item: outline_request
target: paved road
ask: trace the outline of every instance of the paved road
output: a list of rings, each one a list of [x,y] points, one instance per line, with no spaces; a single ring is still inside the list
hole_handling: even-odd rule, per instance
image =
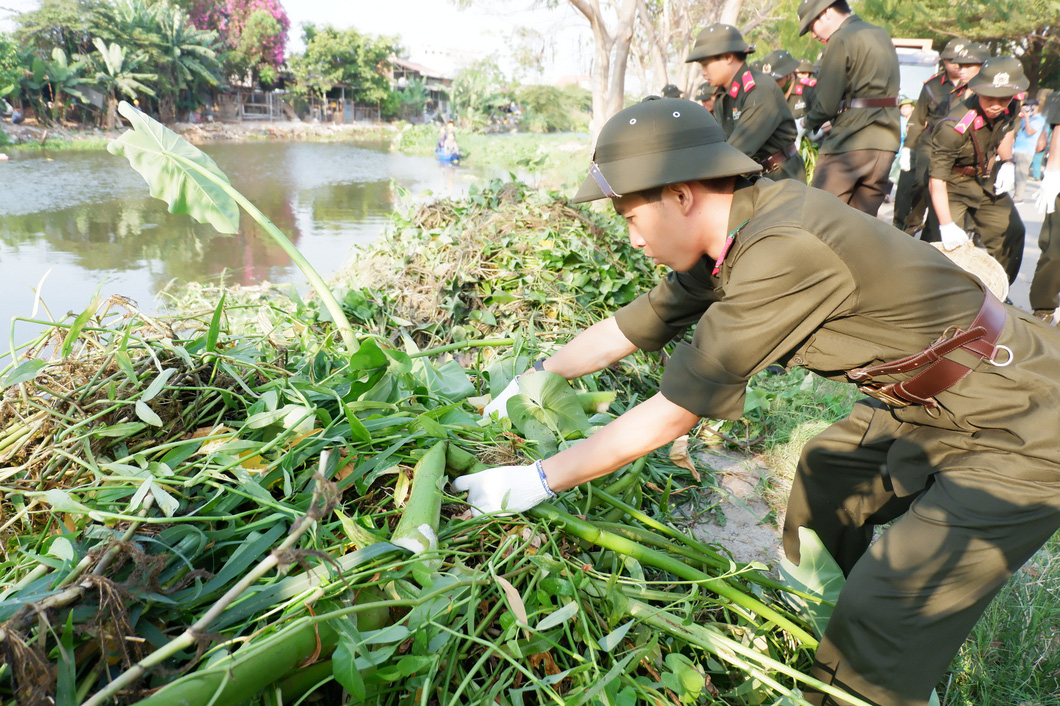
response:
[[[1028,183],[1024,202],[1016,206],[1026,228],[1025,249],[1020,271],[1015,282],[1010,287],[1009,297],[1015,306],[1029,312],[1031,311],[1029,303],[1029,288],[1040,253],[1038,246],[1038,239],[1044,216],[1036,209],[1035,200],[1040,182],[1031,179]],[[893,203],[884,203],[877,216],[890,223],[893,215]]]

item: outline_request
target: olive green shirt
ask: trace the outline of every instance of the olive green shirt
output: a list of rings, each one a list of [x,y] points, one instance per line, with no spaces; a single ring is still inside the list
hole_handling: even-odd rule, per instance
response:
[[[851,108],[840,111],[842,101],[857,98],[896,98],[899,94],[900,75],[896,50],[885,30],[862,20],[855,14],[851,14],[826,42],[812,98],[808,101],[805,122],[808,131],[814,131],[828,121],[832,121],[832,129],[824,137],[819,154],[832,154],[866,149],[897,152],[900,144],[900,115],[897,107],[879,108]]]
[[[791,92],[787,97],[787,103],[792,112],[793,118],[797,119],[802,118],[805,114],[808,101],[816,84],[816,79],[811,78],[805,79],[795,77]]]
[[[727,142],[760,163],[771,156],[792,146],[797,136],[797,127],[782,91],[771,75],[751,69],[745,63],[740,65],[732,82],[719,93],[714,106],[714,114],[727,138]],[[799,178],[805,182],[805,168],[801,157],[797,153],[770,174],[770,178]]]
[[[951,107],[951,97],[956,89],[955,85],[949,80],[945,72],[940,72],[924,82],[914,110],[909,119],[904,146],[914,150],[917,146],[922,135],[926,131],[929,135],[936,125],[949,111]]]
[[[773,362],[807,368],[827,378],[846,381],[846,370],[896,359],[924,349],[952,326],[969,327],[985,299],[982,283],[930,245],[911,238],[882,221],[847,206],[828,193],[791,181],[739,181],[728,220],[735,237],[715,276],[715,262],[706,256],[689,272],[671,272],[656,287],[616,313],[616,320],[625,337],[644,350],[656,350],[694,325],[690,340],[679,342],[662,376],[661,393],[670,401],[701,417],[733,419],[743,416],[746,380]],[[942,415],[936,420],[921,406],[893,409],[890,414],[908,427],[929,464],[903,459],[905,470],[891,471],[899,493],[914,492],[923,483],[931,463],[945,467],[949,452],[985,449],[1033,457],[1056,465],[1060,459],[1060,333],[1011,308],[1000,342],[1010,346],[1016,357],[1008,367],[994,367],[959,350],[949,355],[974,371],[938,397]],[[879,379],[892,383],[912,375]]]
[[[938,123],[933,131],[929,171],[929,177],[946,181],[949,198],[965,204],[970,208],[976,208],[985,194],[993,195],[995,166],[995,159],[998,147],[1007,133],[1012,131],[1019,119],[1020,101],[1014,99],[1003,114],[991,123],[982,112],[977,94],[971,93],[969,97],[954,106]],[[980,159],[986,168],[984,174],[975,177],[952,171],[956,168],[980,166]]]

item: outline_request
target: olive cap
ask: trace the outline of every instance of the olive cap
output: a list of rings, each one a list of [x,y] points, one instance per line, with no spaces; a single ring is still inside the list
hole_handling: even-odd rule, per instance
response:
[[[989,97],[1012,97],[1027,90],[1029,82],[1025,75],[1023,67],[1019,60],[1011,56],[1001,56],[987,59],[982,66],[978,74],[969,81],[968,87],[977,94]]]
[[[788,51],[781,49],[777,49],[763,57],[761,71],[768,73],[775,79],[781,79],[799,69],[800,64]]]
[[[674,84],[667,84],[662,90],[662,96],[669,98],[682,98],[683,94],[681,90]]]
[[[989,47],[984,44],[973,42],[969,42],[961,47],[950,60],[953,64],[966,65],[982,64],[991,57]]]
[[[727,142],[723,131],[709,111],[697,103],[679,99],[650,97],[621,111],[607,121],[599,135],[588,175],[573,199],[574,204],[609,197],[613,198],[671,184],[760,172],[762,167]]]
[[[755,47],[746,43],[741,34],[734,26],[721,23],[715,23],[701,30],[697,36],[695,42],[686,59],[685,63],[697,62],[712,56],[717,56],[727,53],[738,53],[749,54],[755,52]]]
[[[802,0],[797,10],[797,14],[799,22],[799,36],[805,35],[809,30],[814,21],[829,7],[837,1],[835,0]]]
[[[956,55],[960,53],[965,47],[972,43],[967,38],[957,37],[950,40],[945,46],[940,54],[940,58],[948,61],[952,61]]]
[[[803,58],[799,63],[797,70],[797,72],[804,73],[817,73],[818,68],[813,62],[808,59]]]
[[[695,100],[701,102],[709,99],[715,96],[718,89],[707,82],[703,82],[699,87],[695,95]]]

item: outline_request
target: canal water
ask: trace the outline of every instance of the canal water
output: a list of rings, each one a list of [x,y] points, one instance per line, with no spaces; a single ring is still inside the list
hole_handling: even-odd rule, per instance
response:
[[[36,319],[62,319],[68,312],[81,313],[96,293],[129,297],[146,313],[159,310],[159,294],[185,282],[218,282],[247,285],[281,281],[305,284],[305,278],[278,246],[243,213],[239,235],[225,236],[187,216],[169,214],[164,202],[151,198],[146,183],[125,159],[103,152],[59,152],[43,156],[13,155],[11,161],[0,163],[0,307],[1,355],[9,349],[7,333],[13,329],[16,345],[30,339],[41,327],[13,319],[30,316],[37,305]],[[441,196],[462,197],[470,185],[492,175],[472,167],[440,165],[435,158],[390,153],[384,144],[346,143],[221,143],[203,147],[239,190],[279,227],[326,280],[349,260],[352,247],[370,242],[381,233],[394,210],[413,200]]]

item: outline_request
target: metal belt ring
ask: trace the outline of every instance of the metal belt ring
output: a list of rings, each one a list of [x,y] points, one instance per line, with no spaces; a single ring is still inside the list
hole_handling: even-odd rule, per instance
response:
[[[996,367],[1006,367],[1012,363],[1014,359],[1014,353],[1010,348],[1004,345],[996,345],[994,351],[994,352],[988,360],[988,362]],[[1003,363],[997,362],[996,358],[998,354],[996,353],[1001,350],[1005,351],[1008,355],[1007,359]]]

